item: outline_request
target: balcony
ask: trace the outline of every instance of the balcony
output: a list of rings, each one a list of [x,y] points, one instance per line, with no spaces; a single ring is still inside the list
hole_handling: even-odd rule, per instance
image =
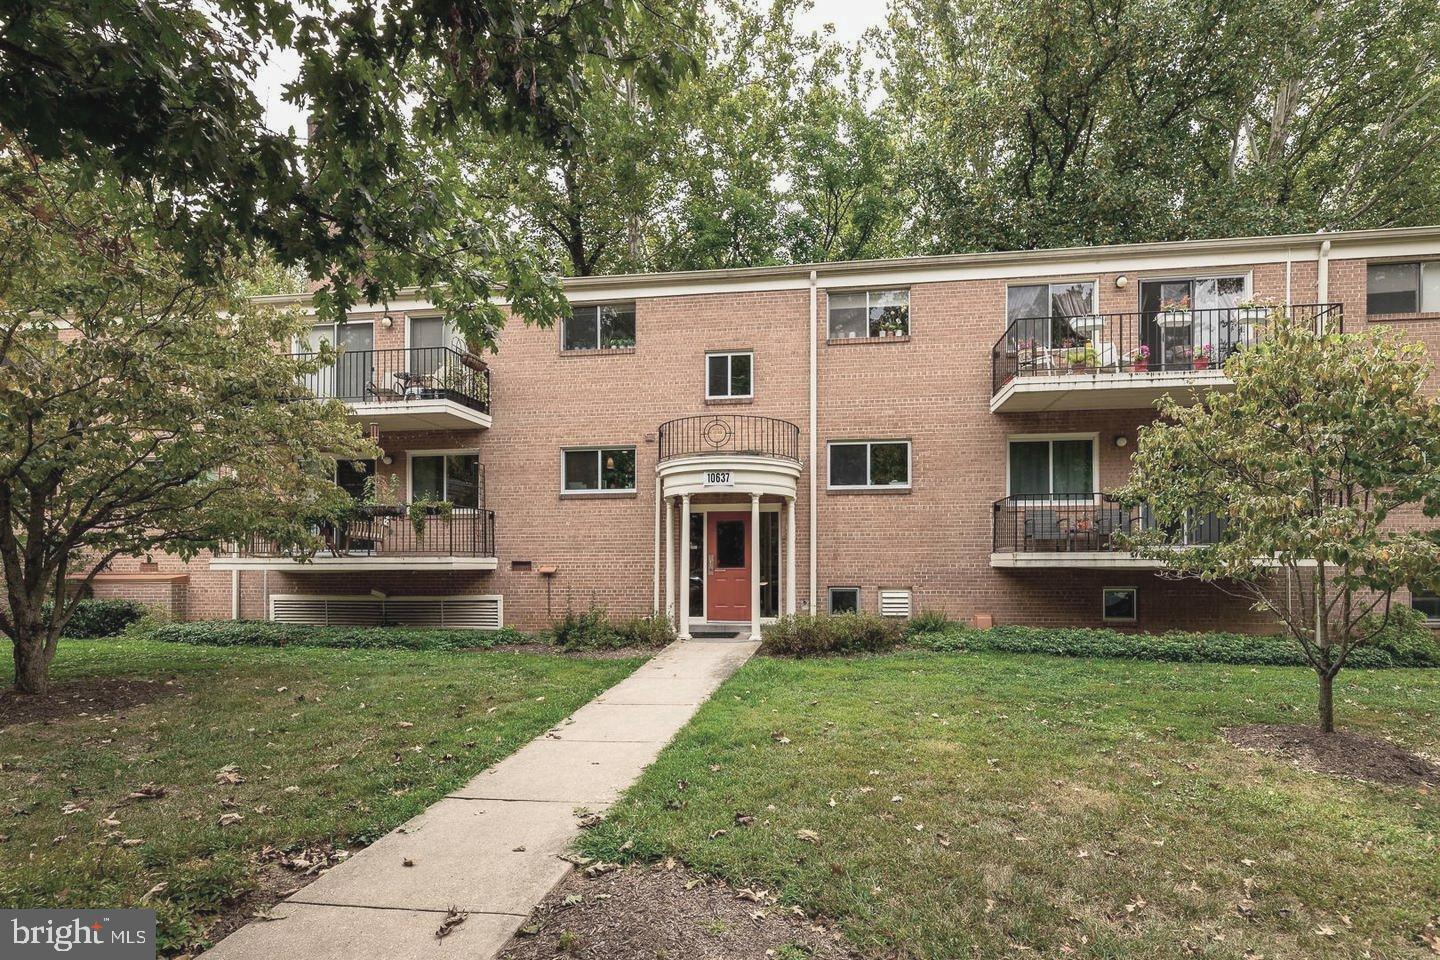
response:
[[[992,350],[992,412],[1002,413],[1065,410],[1132,409],[1149,407],[1166,394],[1188,404],[1206,389],[1225,389],[1232,385],[1222,372],[1226,359],[1260,340],[1272,309],[1267,306],[1023,318],[1013,321]],[[1288,313],[1313,325],[1317,332],[1344,328],[1340,304],[1290,305]]]
[[[308,559],[261,536],[231,546],[211,561],[211,569],[223,570],[252,569],[281,569],[294,573],[352,572],[366,570],[495,570],[495,512],[486,509],[454,508],[448,513],[431,507],[420,530],[412,520],[407,505],[363,505],[349,520],[319,524],[313,529],[325,546]]]
[[[385,430],[481,429],[490,428],[491,374],[484,361],[472,354],[447,347],[419,347],[415,348],[341,351],[333,365],[305,378],[305,387],[315,398],[344,400],[354,418],[377,423]]]
[[[799,427],[791,422],[768,417],[718,414],[680,418],[662,423],[659,428],[657,473],[666,496],[713,494],[753,494],[795,498],[801,469]]]
[[[1010,496],[994,502],[991,567],[1032,568],[1161,569],[1165,563],[1122,550],[1116,540],[1116,534],[1132,534],[1157,528],[1146,506],[1126,507],[1109,493]],[[1218,542],[1227,520],[1209,513],[1171,532],[1177,549]]]

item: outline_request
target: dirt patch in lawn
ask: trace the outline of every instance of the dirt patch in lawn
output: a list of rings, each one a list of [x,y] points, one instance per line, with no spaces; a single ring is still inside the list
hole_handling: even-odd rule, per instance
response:
[[[10,688],[0,693],[0,728],[14,724],[110,714],[180,693],[182,689],[176,684],[168,681],[119,678],[101,678],[53,684],[46,696],[20,695]]]
[[[1387,741],[1346,731],[1324,734],[1315,727],[1286,725],[1253,725],[1225,729],[1224,737],[1238,747],[1279,755],[1306,770],[1396,786],[1440,785],[1440,767],[1418,755]]]
[[[581,960],[654,960],[658,957],[682,957],[686,960],[773,960],[777,957],[801,956],[823,960],[848,960],[856,956],[830,928],[779,905],[764,891],[740,890],[675,869],[631,867],[589,878],[577,872],[550,894],[501,953],[502,960],[551,960],[558,956]]]

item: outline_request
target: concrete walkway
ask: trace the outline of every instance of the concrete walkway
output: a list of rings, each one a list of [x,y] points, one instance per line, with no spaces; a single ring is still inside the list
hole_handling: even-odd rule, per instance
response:
[[[206,960],[272,960],[289,957],[326,960],[427,958],[481,960],[495,956],[537,904],[572,868],[562,857],[578,834],[581,815],[604,810],[638,777],[716,688],[754,653],[758,645],[744,640],[696,640],[673,643],[631,675],[552,729],[363,851],[339,864],[271,910],[272,920],[253,920],[205,953]],[[435,935],[452,908],[467,915],[443,940]]]

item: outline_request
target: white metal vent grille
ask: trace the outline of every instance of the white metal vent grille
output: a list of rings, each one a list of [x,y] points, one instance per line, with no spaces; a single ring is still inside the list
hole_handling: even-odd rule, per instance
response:
[[[270,613],[272,621],[320,626],[374,626],[389,625],[428,628],[498,630],[503,624],[503,601],[500,595],[482,595],[443,597],[412,597],[396,598],[275,595],[271,597]]]
[[[912,607],[911,594],[910,590],[880,590],[879,595],[879,610],[881,615],[886,617],[907,618],[911,616]]]

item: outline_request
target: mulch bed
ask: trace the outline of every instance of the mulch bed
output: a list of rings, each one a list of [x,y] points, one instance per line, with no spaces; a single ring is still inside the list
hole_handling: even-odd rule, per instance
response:
[[[588,878],[578,871],[552,892],[500,954],[501,960],[553,960],[558,956],[579,960],[652,960],[667,957],[689,960],[771,960],[792,955],[828,960],[849,960],[856,956],[829,927],[775,902],[769,892],[734,888],[667,866],[649,868],[629,867]]]
[[[1396,786],[1440,786],[1440,766],[1418,755],[1387,741],[1346,731],[1324,734],[1316,727],[1288,725],[1252,725],[1225,729],[1224,737],[1235,746],[1278,755],[1305,770]]]
[[[0,728],[13,724],[64,719],[113,713],[180,693],[182,689],[178,685],[159,680],[116,678],[101,678],[52,684],[48,693],[43,696],[22,695],[9,688],[0,693]]]

